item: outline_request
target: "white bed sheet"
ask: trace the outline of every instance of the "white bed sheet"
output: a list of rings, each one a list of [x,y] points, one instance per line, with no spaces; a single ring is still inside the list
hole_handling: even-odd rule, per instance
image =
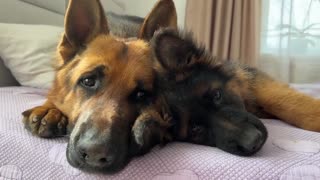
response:
[[[156,147],[149,153],[143,157],[135,158],[125,169],[118,173],[113,175],[91,174],[86,173],[73,168],[67,163],[65,153],[67,140],[63,138],[50,140],[38,138],[33,136],[25,130],[21,121],[21,112],[26,109],[38,105],[44,102],[45,94],[44,90],[22,87],[9,87],[0,89],[0,180],[15,179],[39,180],[46,179],[75,179],[79,180],[84,179],[144,179],[163,180],[161,179],[174,180],[180,179],[186,180],[209,179],[271,179],[320,179],[320,133],[311,132],[299,129],[283,123],[277,120],[263,120],[268,130],[270,135],[262,150],[252,157],[240,157],[228,154],[216,148],[189,144],[185,143],[173,143],[168,145],[163,148]],[[294,86],[307,93],[320,97],[320,85],[315,85],[299,86]]]

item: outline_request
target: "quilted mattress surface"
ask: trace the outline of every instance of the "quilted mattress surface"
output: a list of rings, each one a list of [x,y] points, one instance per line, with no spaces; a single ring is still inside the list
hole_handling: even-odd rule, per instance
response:
[[[125,169],[113,175],[91,174],[86,173],[73,168],[67,163],[65,154],[67,138],[51,139],[43,139],[35,137],[25,130],[21,121],[21,112],[26,109],[40,104],[44,102],[46,93],[44,90],[22,87],[8,87],[6,88],[0,88],[0,180],[23,179],[29,180],[58,179],[75,179],[79,180],[90,179],[121,179],[174,180],[223,179],[299,179],[303,180],[312,179],[320,179],[320,133],[301,130],[276,120],[269,119],[263,121],[267,128],[270,135],[262,150],[252,157],[240,157],[228,154],[216,148],[184,143],[172,143],[162,148],[156,147],[149,153],[144,156],[133,159]],[[295,88],[318,98],[320,98],[320,85],[296,85]]]

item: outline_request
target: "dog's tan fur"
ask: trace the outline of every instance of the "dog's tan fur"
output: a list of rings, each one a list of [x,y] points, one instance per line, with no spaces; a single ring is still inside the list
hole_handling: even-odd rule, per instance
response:
[[[91,1],[83,0],[72,0],[68,7],[65,19],[65,32],[57,49],[57,59],[56,63],[57,71],[55,80],[51,89],[47,97],[47,102],[41,106],[29,110],[24,112],[24,123],[33,133],[42,137],[49,137],[54,136],[50,129],[43,124],[54,125],[58,127],[63,127],[59,122],[66,124],[66,118],[71,128],[75,124],[80,113],[86,109],[93,109],[99,107],[99,100],[103,94],[107,94],[118,101],[125,101],[123,98],[133,91],[136,86],[137,80],[143,81],[145,89],[152,91],[154,78],[155,79],[152,66],[153,61],[152,52],[146,40],[152,37],[152,33],[161,27],[170,27],[177,28],[177,18],[174,3],[170,0],[159,0],[151,12],[146,18],[137,37],[140,39],[124,39],[120,37],[115,37],[109,34],[106,17],[103,14],[102,6],[98,0]],[[101,65],[107,67],[104,71],[108,78],[108,82],[112,82],[108,88],[104,87],[104,91],[96,94],[85,103],[84,102],[85,93],[80,90],[74,90],[80,77],[86,73]],[[104,109],[100,116],[104,116],[109,117],[114,116],[113,111],[104,104]],[[81,25],[79,18],[91,23],[87,25]],[[124,104],[122,111],[130,111],[130,107]],[[98,126],[104,123],[113,123],[96,120]],[[104,118],[96,117],[96,119],[108,119],[110,122],[110,118]],[[164,18],[162,14],[166,15]]]
[[[289,87],[288,85],[274,80],[265,74],[260,72],[255,79],[254,86],[254,94],[257,100],[257,103],[264,108],[265,111],[276,116],[282,120],[288,123],[296,126],[303,129],[320,132],[320,99],[315,99],[309,96],[299,92]]]

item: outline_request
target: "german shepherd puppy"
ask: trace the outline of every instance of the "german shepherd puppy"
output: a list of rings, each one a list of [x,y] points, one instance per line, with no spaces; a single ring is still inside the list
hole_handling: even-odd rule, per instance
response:
[[[155,67],[158,79],[158,89],[168,105],[171,113],[173,126],[169,130],[175,140],[179,140],[217,147],[230,153],[245,156],[251,155],[259,150],[267,139],[267,130],[258,118],[277,117],[288,123],[307,130],[316,131],[320,132],[320,101],[291,89],[288,85],[275,80],[257,69],[238,64],[231,61],[223,61],[211,56],[201,47],[194,41],[191,34],[180,32],[170,29],[164,29],[156,33],[151,41],[155,56],[158,63]]]
[[[66,135],[67,127],[71,133],[67,151],[67,159],[71,165],[88,170],[92,169],[111,172],[122,168],[126,163],[129,157],[131,129],[134,123],[142,122],[150,116],[161,124],[161,128],[167,126],[167,122],[163,121],[164,114],[158,114],[161,100],[156,97],[155,78],[153,67],[153,56],[152,51],[147,42],[158,28],[163,27],[177,28],[177,18],[175,8],[172,0],[159,0],[151,12],[145,19],[136,37],[143,40],[134,40],[122,39],[111,35],[103,9],[99,0],[70,0],[65,19],[65,31],[57,50],[57,66],[55,80],[51,89],[48,94],[45,104],[23,112],[25,126],[35,135],[45,138]],[[153,135],[162,136],[152,131]]]

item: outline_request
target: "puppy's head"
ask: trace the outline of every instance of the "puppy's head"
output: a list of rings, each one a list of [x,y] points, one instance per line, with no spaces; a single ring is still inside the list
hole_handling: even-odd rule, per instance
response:
[[[258,151],[264,143],[267,137],[267,130],[257,117],[246,111],[245,104],[252,96],[250,93],[250,84],[252,76],[247,70],[231,62],[218,60],[212,57],[202,48],[198,46],[192,38],[192,34],[180,33],[174,30],[166,29],[157,32],[152,41],[152,46],[158,61],[157,71],[161,81],[159,85],[163,89],[162,92],[168,92],[166,95],[168,102],[172,109],[174,117],[181,122],[187,122],[188,126],[180,126],[186,129],[178,128],[181,138],[185,138],[192,142],[214,146],[231,153],[245,156],[250,155]]]
[[[52,89],[51,98],[60,110],[69,117],[71,134],[68,146],[67,157],[72,166],[89,170],[114,171],[124,166],[128,158],[129,135],[131,131],[131,126],[144,108],[152,103],[156,98],[154,87],[153,57],[147,42],[142,40],[124,41],[110,35],[103,9],[99,0],[70,0],[65,19],[65,31],[58,49],[59,60],[55,83]],[[176,24],[171,22],[176,18],[173,1],[161,0],[150,14],[141,29],[139,36],[148,41],[150,33],[158,29],[157,25],[164,26],[171,26],[176,28]],[[167,12],[173,14],[165,19],[159,18],[161,14],[168,14]],[[171,8],[162,9],[164,5]],[[162,10],[155,13],[158,9]]]

